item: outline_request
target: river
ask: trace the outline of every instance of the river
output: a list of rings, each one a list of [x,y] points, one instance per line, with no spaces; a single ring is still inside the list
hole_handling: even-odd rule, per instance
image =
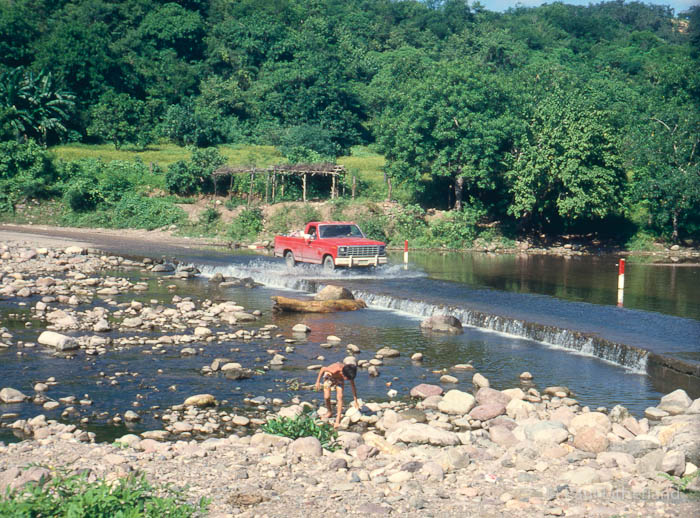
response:
[[[322,354],[324,363],[342,360],[348,342],[361,347],[360,358],[371,358],[373,351],[386,346],[401,350],[401,357],[384,361],[377,379],[360,374],[358,389],[364,399],[386,399],[390,387],[405,397],[410,387],[420,382],[435,383],[444,371],[459,378],[455,388],[471,390],[471,373],[480,372],[498,389],[520,386],[519,373],[530,370],[535,388],[566,384],[584,405],[611,407],[620,403],[640,417],[646,407],[655,405],[663,394],[677,387],[647,373],[647,353],[670,356],[695,366],[700,358],[700,269],[696,266],[660,266],[628,262],[625,307],[616,306],[616,257],[600,256],[573,257],[415,253],[406,269],[399,255],[391,257],[392,264],[373,271],[339,271],[327,276],[317,267],[303,265],[289,270],[280,259],[243,252],[227,252],[141,243],[141,247],[94,236],[89,240],[106,251],[129,255],[174,258],[184,264],[196,264],[203,274],[195,280],[177,280],[178,293],[219,300],[231,299],[251,310],[260,309],[264,317],[254,325],[276,324],[283,335],[290,336],[293,324],[304,321],[313,331],[297,345],[282,369],[234,383],[220,376],[203,376],[200,369],[218,357],[231,357],[245,366],[261,369],[269,359],[265,349],[283,347],[283,342],[210,343],[198,356],[181,357],[175,349],[161,356],[146,355],[137,347],[76,361],[54,357],[41,348],[27,349],[22,357],[9,350],[0,352],[0,383],[31,393],[32,383],[53,376],[59,380],[50,397],[86,396],[94,402],[79,415],[98,431],[107,417],[134,407],[145,416],[135,430],[160,427],[153,417],[161,408],[180,403],[192,393],[211,392],[232,407],[246,409],[245,397],[259,396],[288,398],[295,394],[288,386],[290,378],[312,384],[316,374],[305,369]],[[369,303],[369,309],[351,313],[291,315],[271,313],[271,295],[299,296],[311,293],[328,283],[345,285]],[[13,300],[0,301],[1,322],[21,339],[35,341],[40,322],[27,329],[24,322],[31,319],[28,307],[18,309]],[[461,336],[426,335],[418,326],[424,316],[443,312],[454,314],[467,324]],[[169,305],[171,294],[158,283],[158,274],[140,272],[114,273],[149,282],[147,293],[119,297],[120,302],[133,299]],[[206,280],[216,273],[237,277],[251,277],[264,285],[258,288],[220,288]],[[26,418],[42,410],[26,405],[4,405],[2,412],[16,412]],[[339,335],[343,344],[327,348],[323,346],[328,335]],[[452,371],[451,365],[471,362],[475,371]],[[426,358],[421,365],[409,360],[413,352],[422,352]],[[116,428],[102,437],[124,433]]]

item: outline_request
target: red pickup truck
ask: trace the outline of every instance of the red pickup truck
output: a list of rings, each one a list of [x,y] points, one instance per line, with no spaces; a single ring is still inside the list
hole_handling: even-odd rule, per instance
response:
[[[306,225],[304,232],[283,236],[276,236],[274,242],[274,256],[283,257],[290,268],[299,262],[322,264],[325,269],[330,271],[339,266],[351,267],[362,266],[379,266],[387,263],[386,246],[384,242],[367,239],[357,225],[353,222],[311,222]]]

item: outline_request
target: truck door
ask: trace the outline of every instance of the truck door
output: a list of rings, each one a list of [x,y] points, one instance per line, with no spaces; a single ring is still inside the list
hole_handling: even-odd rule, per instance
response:
[[[305,239],[303,247],[302,257],[304,261],[309,262],[318,262],[318,250],[316,245],[316,241],[318,238],[318,229],[316,225],[310,225],[307,230],[310,237],[310,239]]]

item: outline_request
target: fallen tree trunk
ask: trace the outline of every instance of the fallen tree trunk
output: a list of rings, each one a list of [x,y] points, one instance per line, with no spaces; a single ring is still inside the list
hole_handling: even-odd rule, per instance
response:
[[[315,300],[302,300],[273,295],[272,299],[275,303],[273,307],[273,311],[284,312],[297,312],[324,313],[344,311],[352,311],[367,307],[363,300],[350,300],[346,299],[317,301]]]

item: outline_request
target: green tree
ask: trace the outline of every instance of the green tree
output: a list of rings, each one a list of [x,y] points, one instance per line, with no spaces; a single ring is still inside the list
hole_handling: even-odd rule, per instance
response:
[[[88,134],[103,140],[111,141],[118,150],[123,144],[128,143],[144,147],[152,141],[153,133],[149,126],[149,119],[145,102],[136,99],[127,94],[110,91],[102,96],[99,103],[94,106],[91,111],[91,122],[87,129]]]
[[[475,199],[485,198],[498,189],[503,160],[515,133],[517,122],[508,110],[511,100],[504,87],[504,78],[486,73],[479,67],[471,63],[446,63],[439,63],[395,94],[397,101],[390,101],[390,107],[382,113],[375,127],[377,142],[387,158],[387,171],[392,178],[418,187],[424,176],[449,178],[454,184],[454,209],[461,210],[465,193]]]
[[[700,224],[698,209],[700,205],[700,116],[692,106],[661,107],[639,129],[630,140],[632,162],[634,169],[632,189],[634,200],[647,208],[652,225],[666,233],[676,242],[682,235],[690,233],[689,223]]]
[[[529,115],[527,130],[515,145],[510,157],[510,168],[506,174],[511,200],[508,210],[525,228],[558,229],[564,224],[602,219],[620,212],[625,179],[616,131],[610,120],[612,114],[588,100],[590,93],[564,90],[555,86],[554,91],[539,99]]]

